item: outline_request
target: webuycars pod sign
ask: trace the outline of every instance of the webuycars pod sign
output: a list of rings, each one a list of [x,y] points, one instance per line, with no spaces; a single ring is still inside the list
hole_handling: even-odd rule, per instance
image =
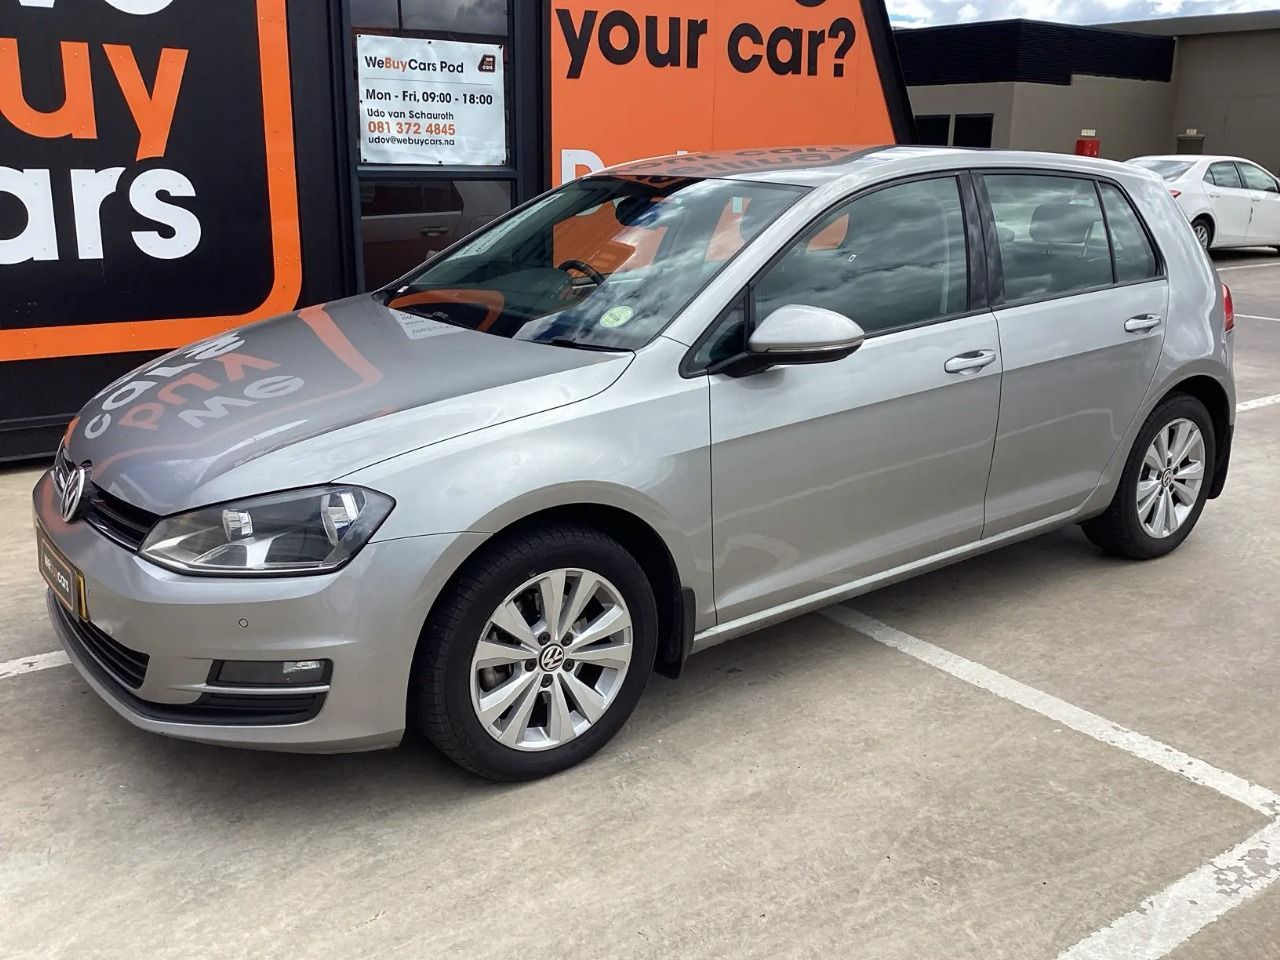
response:
[[[300,292],[301,274],[285,0],[0,0],[0,289],[21,294],[0,298],[0,361],[164,349],[295,307]]]

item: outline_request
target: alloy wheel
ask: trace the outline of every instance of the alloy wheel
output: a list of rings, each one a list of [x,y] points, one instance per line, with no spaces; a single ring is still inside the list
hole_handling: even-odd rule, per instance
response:
[[[1189,419],[1178,419],[1161,428],[1153,439],[1144,457],[1137,481],[1137,512],[1140,523],[1147,534],[1156,539],[1164,539],[1176,533],[1184,524],[1198,502],[1205,475],[1205,442],[1199,427]]]
[[[525,752],[553,749],[585,733],[606,713],[622,688],[633,654],[632,620],[626,604],[617,588],[602,576],[584,569],[561,568],[535,576],[510,593],[490,616],[478,640],[471,666],[471,701],[477,717],[488,734],[503,745]]]
[[[1208,250],[1210,242],[1210,232],[1208,226],[1202,223],[1195,223],[1193,227],[1195,235],[1202,248]]]

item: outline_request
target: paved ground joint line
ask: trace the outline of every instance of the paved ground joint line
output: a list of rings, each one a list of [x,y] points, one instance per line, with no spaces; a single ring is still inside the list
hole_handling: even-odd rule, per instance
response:
[[[60,650],[51,652],[24,657],[8,661],[0,662],[0,679],[11,677],[69,664],[70,662],[65,652]]]
[[[1273,819],[1258,832],[1145,900],[1139,906],[1059,954],[1058,960],[1159,960],[1230,911],[1258,895],[1280,878],[1280,818],[1280,796],[1265,788],[1203,762],[1180,751],[885,624],[848,607],[834,606],[820,612],[823,616],[971,684],[1056,721],[1076,731],[1130,753],[1235,800]]]

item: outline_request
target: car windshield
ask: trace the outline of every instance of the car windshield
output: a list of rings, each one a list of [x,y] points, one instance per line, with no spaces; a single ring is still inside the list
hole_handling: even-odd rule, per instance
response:
[[[1138,159],[1131,162],[1137,165],[1153,171],[1167,181],[1175,180],[1181,177],[1194,165],[1194,161],[1186,161],[1162,159]]]
[[[483,231],[385,294],[391,307],[455,325],[510,338],[598,349],[633,350],[652,340],[726,263],[805,192],[805,188],[721,179],[597,175],[574,181]]]

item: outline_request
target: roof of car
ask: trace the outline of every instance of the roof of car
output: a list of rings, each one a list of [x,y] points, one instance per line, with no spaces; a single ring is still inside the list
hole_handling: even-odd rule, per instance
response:
[[[1132,158],[1134,161],[1142,160],[1180,161],[1193,164],[1204,162],[1232,162],[1236,161],[1245,162],[1252,162],[1239,157],[1223,155],[1197,155],[1175,154],[1173,155],[1149,155]]]
[[[634,161],[609,168],[602,173],[660,177],[689,177],[744,180],[814,187],[854,175],[864,176],[870,172],[889,174],[909,168],[911,172],[989,166],[1015,166],[1099,173],[1148,175],[1139,168],[1110,161],[1065,154],[1002,150],[977,150],[949,147],[906,146],[825,146],[764,147],[760,148],[680,154]]]

